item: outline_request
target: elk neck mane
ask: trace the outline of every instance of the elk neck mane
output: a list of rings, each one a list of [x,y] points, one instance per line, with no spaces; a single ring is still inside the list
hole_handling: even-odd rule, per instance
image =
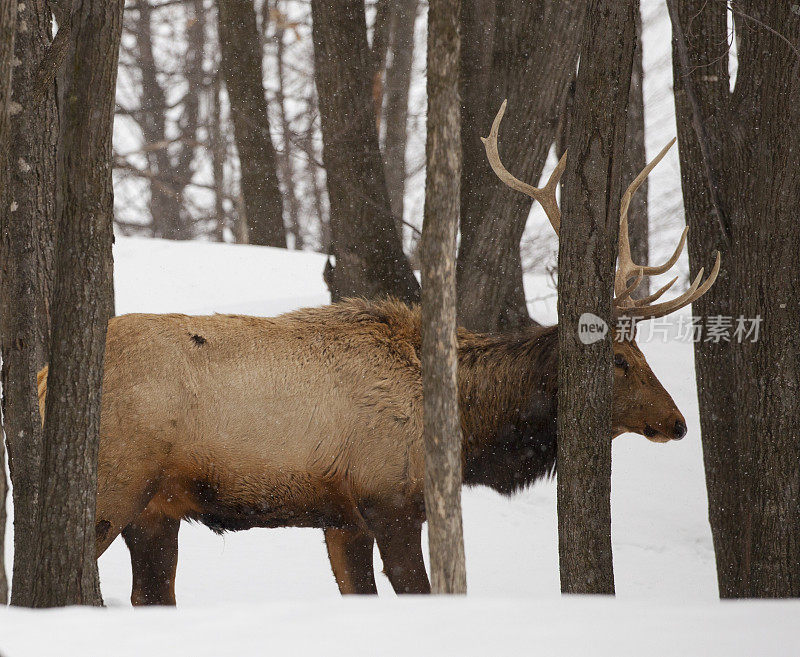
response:
[[[556,456],[558,337],[557,326],[547,327],[530,327],[516,333],[502,334],[478,334],[460,328],[458,332],[458,378],[464,464],[464,483],[468,485],[486,485],[504,494],[509,495],[554,472]],[[384,325],[397,341],[410,342],[417,356],[421,357],[421,320],[419,306],[410,307],[396,300],[368,301],[361,299],[351,299],[335,305],[342,319],[349,322],[374,322]]]
[[[556,456],[558,337],[557,326],[549,327],[531,327],[515,334],[481,335],[459,330],[459,398],[464,446],[464,482],[469,485],[486,485],[507,496],[554,472]]]

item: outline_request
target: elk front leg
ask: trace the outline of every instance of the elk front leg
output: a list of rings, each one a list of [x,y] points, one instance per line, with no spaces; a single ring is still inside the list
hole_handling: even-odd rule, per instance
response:
[[[131,601],[134,606],[149,605],[175,605],[175,582],[178,554],[178,534],[180,521],[165,516],[159,513],[145,510],[138,519],[123,530],[122,535],[130,552],[133,578]]]
[[[430,594],[430,585],[425,568],[421,544],[421,524],[414,522],[399,522],[382,527],[375,535],[384,565],[384,570],[394,589],[397,594]]]
[[[341,594],[376,594],[377,590],[374,576],[373,559],[374,537],[365,531],[329,528],[324,530],[325,538],[331,567]]]

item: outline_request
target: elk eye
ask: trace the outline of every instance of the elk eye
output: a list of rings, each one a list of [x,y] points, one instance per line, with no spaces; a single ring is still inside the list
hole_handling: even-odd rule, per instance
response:
[[[615,367],[622,368],[627,375],[629,368],[629,364],[625,358],[620,354],[615,354],[614,359],[614,363]]]

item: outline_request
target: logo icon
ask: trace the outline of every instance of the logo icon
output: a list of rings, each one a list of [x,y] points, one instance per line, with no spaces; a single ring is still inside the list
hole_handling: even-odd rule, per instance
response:
[[[590,345],[603,339],[607,333],[609,327],[605,321],[592,313],[584,313],[579,317],[578,328],[578,336],[580,341],[585,345]]]

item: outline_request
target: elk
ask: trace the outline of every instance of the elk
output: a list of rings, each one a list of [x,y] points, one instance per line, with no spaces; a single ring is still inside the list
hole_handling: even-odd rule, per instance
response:
[[[322,527],[333,572],[341,593],[376,593],[372,554],[376,541],[390,582],[397,593],[426,593],[430,590],[421,547],[421,528],[424,521],[420,311],[396,301],[351,299],[333,305],[300,310],[274,318],[227,315],[202,316],[132,314],[111,319],[108,326],[102,396],[96,515],[96,546],[98,558],[121,532],[130,552],[133,573],[132,604],[173,604],[180,520],[195,520],[218,532],[277,526]],[[458,378],[463,449],[463,477],[465,485],[486,485],[508,495],[553,472],[556,465],[557,326],[532,328],[512,335],[483,335],[460,329],[458,335]],[[686,421],[632,339],[614,342],[613,436],[632,431],[659,443],[683,438]],[[629,186],[622,203],[619,266],[615,281],[615,310],[639,320],[661,316],[694,301],[712,285],[719,271],[719,256],[710,277],[700,285],[702,271],[687,291],[672,301],[653,304],[675,281],[644,299],[632,300],[631,293],[645,276],[664,272],[674,264],[686,239],[685,231],[673,256],[663,266],[645,267],[631,262],[626,214],[630,197],[667,148]],[[501,164],[496,142],[504,104],[485,143],[490,164],[503,182],[541,202],[557,234],[561,220],[554,192],[566,164],[563,157],[544,188],[535,188],[514,178]],[[47,384],[47,368],[39,373],[39,396],[43,416]]]

